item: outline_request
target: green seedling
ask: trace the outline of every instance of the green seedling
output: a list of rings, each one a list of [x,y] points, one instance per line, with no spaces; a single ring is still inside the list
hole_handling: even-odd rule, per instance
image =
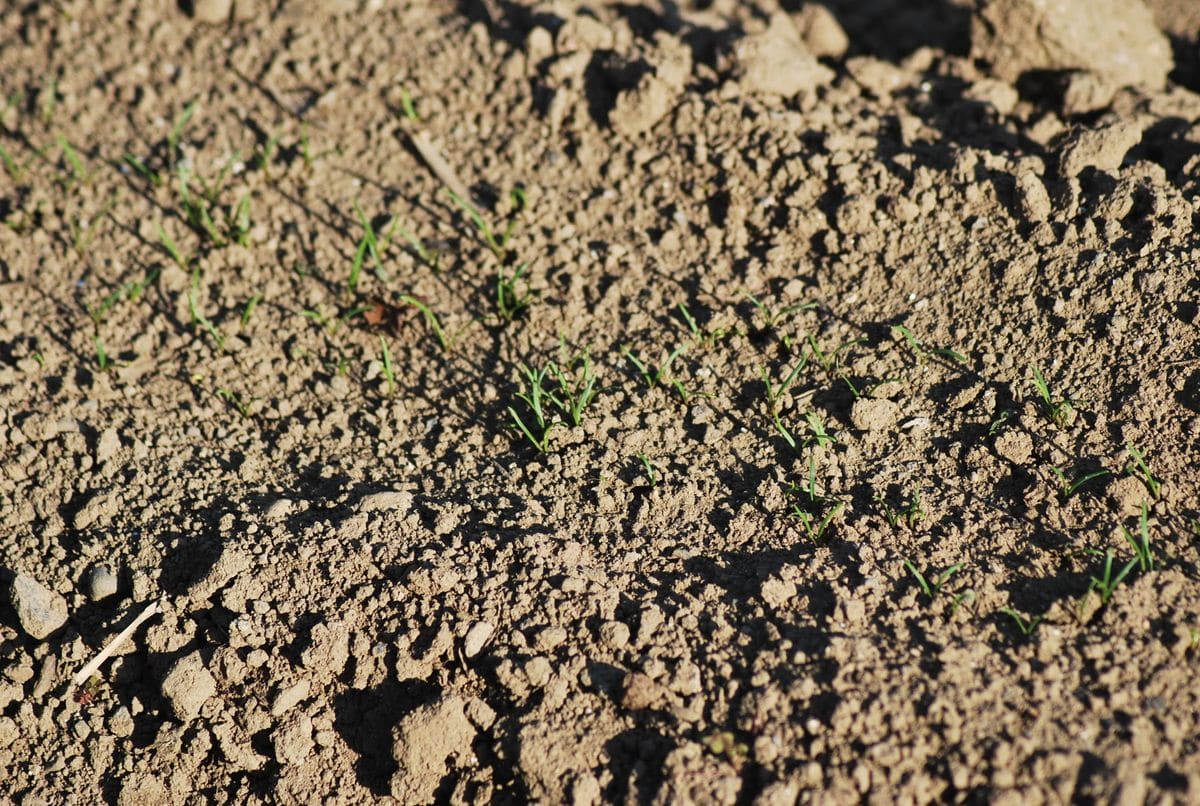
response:
[[[23,175],[23,171],[16,161],[7,150],[0,146],[0,162],[2,162],[6,171],[14,181],[20,181]]]
[[[390,398],[393,396],[395,389],[395,373],[390,350],[385,338],[381,334],[380,339],[382,362],[382,371],[386,385],[386,396]]]
[[[892,507],[883,496],[876,496],[875,501],[880,507],[888,524],[894,529],[902,525],[911,530],[915,528],[918,523],[926,518],[926,513],[923,507],[921,490],[918,486],[901,507],[897,508]]]
[[[706,331],[701,328],[685,304],[681,303],[677,305],[677,309],[692,338],[694,344],[706,348],[710,347],[727,335],[725,329],[721,328]]]
[[[1034,386],[1042,402],[1045,412],[1052,423],[1060,428],[1065,427],[1072,418],[1074,410],[1073,403],[1067,398],[1055,399],[1044,376],[1039,368],[1035,365],[1030,365]]]
[[[857,338],[842,344],[830,352],[825,352],[819,345],[811,333],[805,336],[810,349],[812,359],[829,377],[833,378],[841,374],[843,355],[854,347],[865,343],[865,339]]]
[[[254,162],[256,167],[269,177],[271,165],[277,155],[279,142],[279,136],[276,133],[268,138],[267,142],[255,152]]]
[[[1153,499],[1157,500],[1160,496],[1163,482],[1152,473],[1149,467],[1144,454],[1132,443],[1127,443],[1126,448],[1134,460],[1125,468],[1125,474],[1136,474],[1142,481]]]
[[[243,328],[249,323],[250,319],[256,308],[263,299],[263,293],[256,293],[248,299],[243,308],[242,314],[240,320]]]
[[[805,441],[805,446],[815,445],[819,448],[823,448],[838,441],[833,435],[827,432],[819,416],[814,412],[809,412],[804,415],[809,428],[809,435]]]
[[[1023,636],[1030,637],[1044,618],[1043,616],[1039,616],[1027,618],[1011,607],[999,608],[998,612],[1011,618],[1014,623]]]
[[[176,118],[167,138],[167,151],[168,163],[171,169],[175,167],[180,139],[185,128],[196,110],[196,101],[189,102]]]
[[[417,308],[425,320],[427,326],[434,335],[443,352],[452,352],[458,338],[465,329],[456,334],[452,338],[447,334],[435,312],[425,303],[413,296],[405,295],[399,298],[403,303]]]
[[[691,394],[681,380],[668,374],[673,363],[687,348],[683,345],[679,345],[670,354],[662,353],[665,357],[657,367],[652,367],[634,355],[628,347],[622,347],[621,353],[636,369],[649,390],[661,385],[667,386],[675,390],[685,404],[691,399]]]
[[[130,153],[127,153],[122,156],[121,162],[125,164],[154,187],[158,188],[162,186],[162,179],[159,173],[151,169],[141,160],[136,156]]]
[[[114,194],[88,223],[84,226],[72,219],[68,219],[68,226],[71,233],[73,248],[80,257],[85,257],[97,233],[100,223],[108,216],[119,200],[119,194]]]
[[[58,135],[57,140],[64,159],[70,167],[70,175],[68,179],[61,182],[68,189],[76,185],[86,184],[90,176],[83,162],[71,144],[63,135]]]
[[[1055,466],[1047,467],[1057,478],[1059,482],[1059,492],[1063,500],[1068,500],[1086,484],[1095,479],[1110,475],[1108,470],[1100,470],[1085,474],[1077,478],[1073,481],[1069,481],[1064,470]]]
[[[243,400],[239,395],[228,388],[221,387],[216,390],[216,394],[230,404],[242,417],[250,417],[250,401]]]
[[[1135,558],[1140,571],[1144,573],[1154,570],[1155,564],[1149,540],[1148,509],[1143,501],[1140,511],[1138,531],[1137,537],[1121,524],[1121,530],[1126,540],[1132,547],[1135,553]]]
[[[198,299],[200,273],[197,269],[192,275],[192,282],[188,294],[189,311],[192,325],[200,325],[214,341],[218,350],[223,352],[225,348],[225,341],[224,337],[211,320],[204,315],[199,306]]]
[[[239,152],[235,151],[225,163],[214,181],[210,184],[203,179],[199,174],[190,174],[191,178],[199,185],[201,194],[208,203],[209,207],[216,207],[221,194],[240,157]]]
[[[440,250],[426,247],[421,239],[398,223],[393,226],[408,243],[421,261],[437,275],[441,273],[440,258]]]
[[[133,302],[137,301],[148,287],[156,280],[161,270],[157,267],[149,271],[142,280],[128,282],[115,289],[105,296],[98,305],[88,310],[89,316],[95,325],[99,326],[104,320],[109,312],[117,303],[123,299]]]
[[[920,589],[930,601],[936,599],[948,581],[963,568],[963,563],[957,563],[939,572],[928,572],[928,576],[920,572],[910,560],[904,559],[903,564],[915,580]]]
[[[93,337],[97,363],[101,372],[105,372],[109,369],[110,361],[107,351],[104,344],[98,335]]]
[[[18,110],[23,105],[25,98],[24,93],[18,90],[5,97],[3,105],[0,109],[0,128],[7,128],[4,123],[10,109]]]
[[[357,247],[347,282],[350,293],[356,293],[361,272],[365,259],[369,254],[371,258],[376,276],[385,282],[388,278],[383,269],[381,256],[386,250],[399,224],[398,218],[382,237],[378,237],[370,220],[356,201],[352,205],[364,234]]]
[[[773,330],[791,314],[817,308],[817,302],[808,302],[786,306],[777,310],[771,308],[750,293],[745,292],[745,296],[755,307],[762,318],[766,330]]]
[[[565,368],[556,362],[548,365],[550,372],[558,387],[558,393],[552,398],[572,426],[577,428],[581,423],[584,410],[594,401],[598,391],[595,386],[596,379],[589,354],[585,349],[581,356],[567,363]]]
[[[445,191],[449,196],[461,209],[474,225],[482,241],[498,259],[504,259],[508,243],[515,229],[519,215],[524,211],[527,203],[526,196],[523,190],[516,188],[511,193],[513,210],[503,235],[498,237],[491,226],[473,204],[447,188]]]
[[[929,348],[922,344],[914,335],[910,329],[902,325],[894,325],[891,329],[892,333],[901,335],[913,352],[918,365],[923,365],[928,355],[933,355],[946,358],[958,363],[967,363],[967,357],[951,349],[939,348]]]
[[[57,78],[53,77],[42,89],[38,97],[38,101],[40,117],[43,125],[48,125],[52,119],[56,110],[58,101],[57,84]]]
[[[545,390],[545,383],[551,364],[539,370],[522,363],[521,368],[525,378],[523,390],[518,392],[516,396],[525,403],[533,417],[529,426],[511,405],[507,410],[514,424],[535,448],[539,452],[543,453],[547,451],[550,432],[559,423],[551,418],[547,403],[561,410],[562,404],[553,393]]]
[[[250,198],[249,194],[244,194],[239,200],[236,206],[231,209],[229,218],[231,238],[243,247],[248,245],[251,227]]]
[[[651,488],[657,487],[658,479],[651,462],[645,453],[639,453],[636,455],[642,464],[643,470]]]
[[[987,432],[989,437],[994,437],[1006,428],[1010,426],[1012,420],[1016,415],[1012,410],[1004,409],[997,416],[990,424]]]
[[[173,240],[160,224],[158,230],[160,242],[164,249],[176,264],[186,272],[189,267],[189,261],[185,259]]]
[[[833,502],[832,506],[826,507],[823,514],[815,514],[801,503],[803,495],[807,494],[809,505],[827,500],[817,492],[815,476],[815,463],[810,463],[806,487],[802,487],[794,482],[789,483],[786,494],[791,501],[790,516],[799,521],[810,541],[818,542],[822,539],[833,522],[844,510],[845,502]]]
[[[781,401],[807,363],[807,356],[802,355],[799,362],[778,385],[773,382],[765,367],[760,370],[766,393],[768,412],[772,419],[776,429],[794,451],[796,447],[796,442],[793,436],[783,423],[781,417]]]
[[[185,166],[180,165],[177,172],[179,198],[185,221],[199,234],[204,235],[217,247],[223,246],[226,242],[226,238],[217,227],[210,214],[210,205],[203,195],[197,196],[192,194],[190,185],[191,175]]]
[[[420,122],[419,116],[415,109],[415,104],[410,94],[406,88],[401,88],[400,93],[402,112],[405,118],[412,122]]]
[[[1101,605],[1107,604],[1120,584],[1138,564],[1138,559],[1131,560],[1114,573],[1114,565],[1115,553],[1111,548],[1106,550],[1104,557],[1103,573],[1101,577],[1091,576],[1088,594],[1095,592],[1100,596]],[[1087,600],[1086,593],[1080,608]]]
[[[530,289],[527,275],[528,263],[522,263],[510,274],[506,274],[502,267],[498,272],[495,288],[496,292],[496,308],[501,318],[505,321],[511,322],[530,306],[531,302],[536,296],[536,292]]]

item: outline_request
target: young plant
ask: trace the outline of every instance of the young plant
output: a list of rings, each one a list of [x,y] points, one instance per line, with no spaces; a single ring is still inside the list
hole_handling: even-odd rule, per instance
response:
[[[68,179],[62,180],[62,184],[68,190],[76,185],[86,184],[90,176],[82,161],[71,144],[63,135],[58,135],[57,140],[64,159],[70,167],[70,175]]]
[[[270,167],[278,151],[279,137],[276,133],[268,138],[267,142],[256,151],[254,158],[255,167],[262,171],[270,179]]]
[[[1005,607],[999,609],[998,613],[1009,616],[1023,636],[1030,638],[1044,617],[1042,616],[1027,618],[1011,607]]]
[[[160,242],[166,252],[179,267],[185,271],[189,271],[189,261],[185,259],[173,240],[160,224],[158,230]]]
[[[668,374],[672,364],[687,348],[683,345],[679,345],[670,354],[666,354],[664,349],[665,359],[661,361],[657,367],[652,367],[634,355],[627,346],[622,347],[621,353],[636,369],[649,390],[661,385],[668,386],[676,391],[685,404],[691,399],[692,395],[681,380]]]
[[[1163,482],[1152,473],[1149,467],[1144,454],[1132,443],[1127,443],[1126,448],[1134,460],[1125,468],[1125,474],[1136,474],[1142,481],[1153,499],[1157,500],[1161,493]]]
[[[694,344],[707,349],[726,336],[726,331],[722,328],[706,331],[701,328],[685,304],[681,303],[677,305],[677,309],[692,338]]]
[[[410,93],[406,88],[401,88],[400,93],[401,106],[404,117],[408,120],[415,123],[420,121],[419,116],[415,109],[415,105]]]
[[[1138,564],[1138,559],[1131,560],[1114,573],[1114,565],[1115,553],[1110,547],[1104,554],[1103,576],[1098,577],[1094,576],[1090,578],[1088,593],[1096,592],[1099,596],[1102,605],[1107,604],[1120,584]],[[1087,594],[1081,604],[1086,603]]]
[[[825,511],[818,521],[816,516],[810,513],[797,502],[792,504],[791,513],[794,518],[799,521],[811,542],[820,542],[835,519],[841,514],[845,507],[845,502],[839,501]]]
[[[760,370],[766,393],[768,412],[772,419],[777,430],[793,450],[796,448],[796,442],[793,436],[781,421],[781,402],[785,395],[807,363],[807,356],[802,355],[799,362],[780,383],[775,385],[765,367]]]
[[[211,320],[204,315],[199,306],[198,299],[200,273],[197,269],[192,275],[192,282],[188,294],[189,311],[192,325],[200,325],[214,341],[218,350],[223,352],[225,348],[225,342],[224,337]]]
[[[457,340],[457,334],[453,339],[448,336],[435,312],[426,303],[410,295],[406,295],[399,297],[402,303],[415,307],[422,315],[428,328],[434,335],[439,345],[444,352],[451,352]]]
[[[527,275],[528,263],[522,263],[515,268],[511,274],[506,274],[502,268],[498,270],[495,288],[496,294],[496,307],[500,316],[504,321],[511,322],[530,306],[531,302],[536,296],[536,292],[530,289]]]
[[[184,129],[192,117],[196,109],[196,101],[189,102],[176,118],[167,138],[167,159],[169,167],[174,170],[178,153],[178,146]]]
[[[658,479],[651,462],[645,453],[639,453],[636,455],[642,465],[644,473],[648,481],[651,488],[656,487]]]
[[[902,525],[911,530],[915,529],[917,524],[927,516],[922,503],[921,490],[918,486],[913,492],[908,499],[900,508],[893,508],[882,495],[877,495],[874,499],[881,509],[887,522],[893,529]]]
[[[595,387],[596,379],[589,354],[586,350],[579,357],[566,363],[566,368],[556,362],[548,365],[550,372],[558,387],[558,393],[553,399],[572,426],[577,428],[581,423],[584,410],[593,402],[598,391]]]
[[[837,441],[835,437],[827,432],[819,416],[814,412],[809,412],[804,415],[809,428],[809,435],[805,441],[805,446],[815,445],[819,448],[823,448]]]
[[[140,159],[136,156],[130,153],[125,153],[120,161],[126,165],[147,181],[155,188],[161,187],[162,183],[162,179],[159,173],[151,169]]]
[[[105,372],[109,369],[110,361],[107,351],[104,344],[98,335],[94,337],[94,345],[98,365],[101,372]]]
[[[395,372],[389,347],[385,338],[381,334],[380,339],[382,362],[382,371],[386,385],[386,396],[389,398],[393,396],[395,389]]]
[[[817,302],[809,302],[791,305],[776,310],[769,307],[752,294],[745,292],[745,297],[755,306],[763,321],[765,330],[774,330],[786,318],[794,313],[813,309],[817,307]]]
[[[927,348],[916,338],[910,329],[902,325],[894,325],[891,329],[892,333],[901,335],[913,352],[918,365],[923,365],[928,355],[933,355],[946,358],[958,363],[967,363],[967,357],[953,350],[942,348]]]
[[[843,355],[855,346],[865,343],[865,339],[857,338],[842,344],[830,352],[824,352],[810,332],[806,337],[813,360],[830,378],[834,378],[841,374]]]
[[[956,563],[939,572],[928,571],[925,575],[908,559],[904,559],[903,564],[915,580],[920,589],[930,601],[936,599],[948,581],[963,568],[963,563]]]
[[[221,387],[216,390],[216,394],[227,402],[244,417],[250,417],[250,401],[245,401],[237,394],[230,389],[225,387]]]
[[[68,219],[68,225],[71,232],[73,247],[78,255],[82,258],[86,258],[87,253],[98,231],[99,226],[119,201],[119,194],[114,194],[97,213],[90,222],[85,225],[78,223],[73,219]]]
[[[543,453],[547,451],[550,432],[558,422],[552,418],[548,404],[560,409],[563,405],[553,394],[545,389],[546,378],[550,370],[550,364],[539,370],[522,363],[521,368],[525,377],[523,391],[519,391],[516,396],[524,402],[532,416],[531,423],[527,425],[524,420],[511,405],[507,410],[514,424],[535,448],[539,452]]]
[[[1068,480],[1064,470],[1056,466],[1047,467],[1057,478],[1059,482],[1059,493],[1063,500],[1069,500],[1083,486],[1093,480],[1111,474],[1106,470],[1093,471],[1080,476],[1073,481]]]
[[[480,238],[497,259],[504,260],[508,243],[515,230],[519,216],[524,210],[528,202],[523,189],[515,188],[510,195],[514,208],[503,234],[498,237],[492,227],[473,204],[447,188],[445,191],[475,226]]]
[[[191,175],[185,166],[180,165],[177,172],[179,200],[184,219],[192,229],[202,236],[206,236],[215,246],[220,247],[227,241],[216,225],[210,213],[210,205],[203,195],[193,195],[191,191]]]
[[[250,194],[244,194],[230,211],[229,218],[229,228],[232,239],[241,246],[246,247],[249,243],[249,237],[251,229]]]
[[[1073,417],[1074,411],[1073,403],[1067,398],[1055,399],[1044,376],[1039,368],[1035,365],[1030,365],[1033,378],[1032,382],[1042,402],[1045,413],[1052,423],[1061,429],[1069,424]]]
[[[1148,511],[1147,505],[1143,502],[1141,506],[1137,536],[1133,535],[1125,526],[1121,524],[1121,530],[1126,540],[1132,547],[1135,553],[1135,558],[1140,571],[1144,573],[1154,570],[1155,564],[1149,540]]]
[[[263,293],[256,293],[248,299],[243,308],[242,314],[240,320],[243,328],[247,325],[254,311],[263,298]]]

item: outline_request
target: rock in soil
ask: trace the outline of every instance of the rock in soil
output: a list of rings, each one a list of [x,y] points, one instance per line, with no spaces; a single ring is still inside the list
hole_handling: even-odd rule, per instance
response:
[[[452,758],[469,756],[476,731],[465,712],[466,701],[458,695],[447,695],[437,702],[420,708],[404,717],[395,729],[392,755],[398,766],[397,772],[392,776],[390,788],[392,796],[405,803],[425,803],[433,801],[435,792],[449,771]]]
[[[89,572],[86,583],[86,594],[93,601],[100,601],[116,594],[118,590],[118,577],[105,565],[95,565]]]
[[[61,627],[68,619],[68,609],[66,601],[61,595],[46,588],[31,577],[21,574],[15,574],[9,585],[9,600],[16,612],[17,620],[24,632],[34,639],[41,640],[47,637]]]
[[[737,42],[732,53],[732,72],[736,76],[742,91],[789,97],[811,91],[833,79],[833,72],[822,64],[809,52],[792,20],[784,14],[772,15],[767,30],[745,37]]]

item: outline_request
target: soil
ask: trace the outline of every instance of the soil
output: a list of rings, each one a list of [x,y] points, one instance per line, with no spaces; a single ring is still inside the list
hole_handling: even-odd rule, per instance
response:
[[[9,2],[0,13],[0,564],[0,787],[14,803],[481,802],[659,803],[1200,801],[1200,241],[1200,80],[1195,5],[1188,0],[1057,1],[756,3],[474,2],[110,2]],[[149,604],[162,606],[86,680],[71,679]],[[540,386],[549,433],[537,426],[530,383]]]

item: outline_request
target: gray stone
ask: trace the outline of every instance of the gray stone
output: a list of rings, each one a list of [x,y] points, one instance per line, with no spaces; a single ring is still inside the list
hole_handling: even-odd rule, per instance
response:
[[[59,628],[66,622],[68,615],[67,603],[61,595],[49,590],[33,579],[23,574],[16,574],[9,586],[10,601],[16,613],[19,624],[28,635],[39,640],[44,639]]]
[[[215,680],[204,664],[199,652],[193,652],[177,661],[162,681],[161,692],[178,718],[183,721],[188,721],[197,716],[201,708],[216,692],[217,688]]]
[[[89,571],[86,581],[85,590],[88,597],[94,601],[100,601],[116,594],[118,590],[118,578],[108,566],[101,564],[95,566]]]

